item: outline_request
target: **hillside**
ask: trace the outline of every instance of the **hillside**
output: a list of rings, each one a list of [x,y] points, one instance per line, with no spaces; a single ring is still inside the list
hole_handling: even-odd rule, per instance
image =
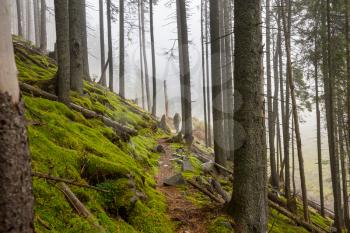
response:
[[[150,233],[163,232],[177,232],[185,224],[180,217],[185,211],[180,209],[178,218],[169,210],[169,206],[174,205],[169,198],[167,189],[157,185],[157,176],[162,170],[162,162],[169,162],[175,173],[181,173],[185,179],[210,178],[210,174],[203,175],[202,163],[197,157],[195,152],[190,150],[184,144],[168,141],[172,136],[158,128],[158,121],[131,102],[122,99],[117,95],[98,85],[85,82],[84,87],[84,96],[79,96],[72,91],[71,98],[73,103],[118,123],[119,131],[107,126],[106,121],[98,117],[90,117],[59,102],[40,97],[26,88],[21,89],[26,110],[33,172],[38,175],[33,177],[35,200],[35,224],[36,232],[123,232],[127,233],[138,232]],[[53,60],[39,53],[37,49],[26,43],[15,39],[14,44],[19,78],[21,82],[53,94],[54,93],[56,66]],[[193,213],[219,208],[208,197],[192,187],[182,184],[175,192],[195,209]],[[201,215],[203,228],[212,233],[231,232],[233,221],[219,210]],[[271,210],[269,227],[272,232],[307,232],[307,230],[297,225],[290,219],[275,210]],[[86,218],[69,202],[60,182],[41,178],[38,174],[64,179],[86,186],[69,185],[72,191],[93,216]],[[171,156],[179,151],[188,158],[193,169],[182,173],[181,168]],[[313,222],[323,229],[329,229],[330,221],[321,217],[313,209],[311,213]],[[230,192],[231,188],[229,180],[218,178],[225,191]],[[195,148],[207,157],[211,156],[200,143],[195,143]],[[168,150],[164,151],[156,149],[161,141]],[[169,157],[164,161],[164,154]],[[91,188],[96,186],[99,190]]]

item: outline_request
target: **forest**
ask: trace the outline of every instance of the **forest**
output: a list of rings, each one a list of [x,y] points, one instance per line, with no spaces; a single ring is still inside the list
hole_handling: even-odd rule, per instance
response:
[[[342,233],[350,231],[350,0],[0,0],[0,233],[242,233]]]

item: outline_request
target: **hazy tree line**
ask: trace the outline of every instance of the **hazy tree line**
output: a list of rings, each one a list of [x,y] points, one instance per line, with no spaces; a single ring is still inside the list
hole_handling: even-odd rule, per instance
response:
[[[329,158],[335,217],[335,226],[339,232],[346,229],[350,230],[350,222],[348,202],[348,180],[350,148],[350,48],[349,14],[350,8],[348,1],[320,0],[251,0],[247,1],[211,0],[201,0],[201,47],[205,144],[214,147],[216,164],[228,168],[228,161],[233,161],[233,190],[232,197],[226,208],[235,218],[237,232],[266,232],[268,216],[268,193],[285,196],[288,210],[296,215],[297,189],[295,183],[295,171],[299,173],[304,222],[310,222],[303,150],[300,128],[301,112],[315,104],[317,129],[317,145],[320,203],[320,214],[325,215],[323,179],[323,161]],[[130,0],[124,1],[99,0],[100,43],[101,49],[101,73],[99,83],[114,92],[115,79],[113,72],[112,22],[119,16],[119,95],[125,99],[125,67],[126,7],[133,7],[137,22],[141,76],[140,80],[142,93],[141,106],[155,116],[157,112],[157,65],[155,53],[155,38],[158,32],[154,31],[153,8],[157,1]],[[83,95],[83,80],[90,81],[87,38],[86,0],[55,0],[56,43],[55,50],[58,65],[57,84],[57,94],[60,101],[68,103],[70,89]],[[192,129],[192,108],[188,26],[188,6],[186,0],[175,0],[179,67],[179,81],[181,88],[181,102],[182,136],[190,146],[193,140]],[[0,96],[1,100],[0,117],[10,115],[23,121],[22,111],[9,110],[14,105],[20,105],[18,84],[15,78],[15,69],[11,42],[7,1],[1,1],[0,6],[1,45],[0,50],[1,66],[12,68],[7,75],[0,66]],[[16,0],[18,36],[29,40],[34,33],[35,43],[45,53],[47,44],[46,25],[46,7],[45,0],[22,1]],[[19,182],[31,194],[30,166],[24,125],[19,124],[14,132],[23,135],[6,148],[3,143],[10,132],[0,130],[0,146],[5,152],[0,158],[10,162],[17,144],[23,146],[16,153],[16,159],[23,161],[21,172],[27,179],[19,181],[15,173],[0,165],[0,171],[14,182]],[[26,207],[18,213],[19,219],[9,220],[8,225],[20,220],[30,231],[32,218],[28,217],[32,207],[32,196],[24,197]],[[12,189],[5,190],[0,177],[0,187],[4,194],[0,199],[0,216],[10,210],[6,202],[13,191],[19,198],[24,194]],[[151,41],[151,68],[146,55],[146,13],[149,13],[149,25]],[[321,151],[322,141],[321,129],[324,125],[327,131],[328,154]],[[314,91],[310,91],[306,80],[312,80]],[[104,25],[104,8],[107,13],[107,29]],[[31,29],[31,14],[34,14],[34,32]],[[7,127],[8,121],[1,121],[0,129]],[[110,75],[107,83],[106,77],[107,67]],[[296,169],[294,156],[299,163]],[[105,44],[105,29],[107,33],[107,43]],[[226,175],[218,166],[219,173]],[[14,206],[24,204],[17,202]]]

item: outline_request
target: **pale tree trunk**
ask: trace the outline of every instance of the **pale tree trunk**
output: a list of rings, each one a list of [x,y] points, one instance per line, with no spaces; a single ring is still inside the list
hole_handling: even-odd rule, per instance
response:
[[[16,0],[17,16],[17,22],[18,32],[18,36],[22,37],[22,39],[24,34],[23,31],[23,14],[21,0]]]
[[[34,199],[32,187],[31,166],[31,162],[28,142],[23,103],[20,100],[20,93],[15,62],[12,42],[9,4],[8,0],[0,1],[0,105],[0,194],[0,232],[4,233],[21,232],[30,233],[34,232],[34,210],[33,212]]]
[[[202,61],[201,59],[202,65],[202,78],[203,92],[202,90],[203,96],[203,105],[204,117],[205,143],[208,148],[209,143],[208,142],[208,130],[207,111],[207,104],[206,85],[206,77],[205,62],[204,39],[204,2],[205,1],[201,0],[201,55]]]
[[[151,43],[152,71],[152,78],[153,94],[152,113],[153,116],[156,116],[157,104],[157,84],[156,79],[157,81],[156,70],[156,62],[155,51],[154,32],[153,13],[153,0],[150,0],[149,4],[150,8],[150,27]]]
[[[151,103],[150,92],[149,81],[148,66],[146,48],[146,44],[145,25],[145,11],[144,0],[141,0],[141,14],[142,32],[142,41],[143,49],[142,47],[144,67],[145,75],[146,96],[147,102],[147,110],[150,111],[151,111]]]
[[[141,1],[143,0],[138,0],[138,14],[139,32],[139,47],[140,65],[141,87],[142,99],[142,108],[145,109],[145,98],[144,81],[144,74],[143,59],[143,55],[142,50],[143,46],[142,39],[142,28],[143,26],[141,22]]]
[[[268,114],[269,146],[270,158],[271,180],[271,184],[274,189],[278,190],[279,186],[279,178],[276,167],[275,143],[275,132],[274,127],[275,129],[274,112],[272,102],[272,96],[271,65],[271,46],[270,13],[270,0],[266,0],[266,63],[267,85],[267,96],[268,110]]]
[[[206,59],[207,83],[207,99],[208,119],[208,146],[211,147],[212,145],[212,132],[211,121],[212,117],[210,94],[210,78],[209,59],[209,43],[208,43],[210,39],[209,36],[209,27],[208,18],[209,20],[208,11],[208,6],[209,0],[205,0],[205,40],[206,44],[205,48],[206,52],[205,51],[206,56],[205,61]]]
[[[28,41],[30,41],[32,36],[31,33],[32,35],[32,29],[31,24],[32,26],[31,13],[31,2],[32,1],[28,0],[26,2],[26,19],[27,23],[26,26],[27,28],[26,33],[27,31],[26,37]]]
[[[89,69],[88,49],[87,38],[87,31],[86,12],[86,0],[80,0],[82,1],[81,16],[81,22],[82,26],[81,30],[82,46],[83,65],[83,74],[84,80],[89,81],[91,81]]]
[[[83,50],[81,37],[82,33],[82,18],[81,14],[83,5],[82,4],[82,0],[75,0],[73,1],[69,1],[69,27],[70,49],[70,85],[72,90],[77,92],[82,95],[83,91],[83,57],[82,50]]]
[[[125,98],[125,60],[124,35],[124,0],[119,0],[119,47],[119,95],[123,98]]]
[[[235,98],[235,108],[234,119],[235,121],[234,128],[235,139],[240,139],[241,145],[235,152],[234,161],[234,174],[232,199],[229,204],[228,208],[235,218],[235,231],[248,233],[267,232],[268,213],[267,186],[267,164],[264,111],[262,59],[263,53],[261,23],[261,0],[243,1],[236,0],[234,7],[235,29],[235,42],[234,81],[235,95],[239,94],[241,98]],[[215,0],[211,0],[212,5]]]
[[[182,101],[181,102],[183,111],[182,115],[183,129],[184,138],[187,144],[191,144],[193,140],[192,131],[192,111],[191,104],[192,106],[191,95],[191,83],[189,57],[189,53],[188,49],[189,45],[188,37],[187,22],[186,5],[185,0],[177,0],[177,12],[178,34],[179,38],[178,39],[178,44],[180,56],[179,55],[180,70],[182,65],[182,71],[180,71],[180,77],[181,88],[183,91]]]
[[[349,16],[350,12],[350,3],[346,0],[345,1],[345,12],[346,20],[345,18],[346,26],[346,48],[347,68],[347,107],[348,113],[347,111],[348,127],[348,132],[347,132],[349,139],[350,137],[350,20]]]
[[[40,31],[40,50],[42,51],[46,51],[47,49],[47,37],[46,20],[46,12],[47,8],[46,4],[46,0],[41,0],[41,13],[40,26],[41,24]]]
[[[226,159],[224,147],[225,147],[224,125],[223,106],[222,91],[221,64],[220,57],[221,53],[220,46],[220,23],[219,2],[215,0],[210,0],[210,27],[211,61],[212,92],[212,101],[213,121],[214,143],[215,158],[215,162],[222,166],[226,167]]]
[[[315,75],[315,85],[316,91],[315,89],[316,95],[316,113],[317,133],[317,145],[318,163],[319,183],[320,200],[321,214],[323,216],[325,215],[324,208],[324,198],[323,183],[323,179],[322,158],[322,152],[321,148],[322,144],[321,137],[321,121],[320,104],[319,89],[318,68],[317,47],[317,41],[315,37],[315,59],[314,63]]]
[[[112,36],[112,30],[111,26],[112,22],[111,19],[112,15],[111,14],[111,0],[107,0],[107,21],[108,39],[108,52],[109,70],[109,87],[110,91],[114,92],[114,88],[113,71],[113,55]]]
[[[99,0],[99,17],[100,35],[100,45],[101,63],[101,80],[98,82],[102,85],[106,87],[106,76],[105,72],[103,72],[104,67],[106,62],[105,57],[105,43],[104,24],[104,9],[103,4],[104,6],[104,2],[103,0]]]
[[[69,98],[70,82],[70,58],[69,35],[69,19],[68,0],[54,0],[55,10],[56,33],[57,41],[56,39],[57,55],[58,68],[57,77],[57,89],[58,93],[57,94],[59,101],[66,103],[70,102]]]
[[[164,95],[165,111],[165,115],[168,119],[169,117],[169,107],[168,96],[167,87],[167,83],[165,79],[164,82]]]
[[[285,37],[285,43],[287,62],[287,78],[288,80],[292,103],[292,110],[295,128],[295,133],[297,148],[297,152],[299,164],[300,179],[302,192],[303,209],[304,217],[305,221],[309,221],[308,205],[308,201],[306,185],[306,181],[304,167],[300,130],[296,99],[295,89],[292,70],[291,51],[291,20],[290,22],[291,14],[291,7],[289,2],[289,6],[288,21],[287,19],[284,6],[281,8],[282,14],[283,29]]]
[[[326,39],[324,35],[325,42],[327,40],[326,55],[326,59],[327,73],[324,74],[325,78],[325,82],[324,86],[325,88],[326,110],[328,137],[329,152],[331,173],[333,194],[334,201],[335,221],[335,225],[339,233],[344,229],[344,224],[341,203],[341,198],[339,166],[339,159],[336,153],[335,138],[335,131],[334,124],[335,126],[334,111],[334,94],[333,96],[334,88],[334,84],[333,63],[332,42],[330,10],[330,1],[326,0],[323,5],[327,9],[323,9],[322,14],[322,20],[324,33],[327,35]]]
[[[232,43],[231,45],[232,39],[232,14],[231,16],[232,8],[231,1],[227,0],[224,0],[224,16],[225,32],[226,62],[225,66],[226,72],[226,80],[223,84],[225,87],[224,98],[227,98],[226,105],[225,116],[226,124],[227,132],[226,130],[227,144],[227,155],[230,160],[233,160],[234,154],[234,147],[233,126],[233,105],[234,101],[233,94],[233,85],[232,54]]]
[[[277,132],[276,148],[277,154],[277,160],[279,160],[279,156],[281,152],[278,147],[279,145],[280,140],[279,135],[280,137],[280,132],[278,132],[279,128],[279,122],[278,117],[279,111],[278,104],[279,84],[279,80],[278,61],[279,57],[277,46],[277,45],[282,42],[279,41],[280,37],[277,36],[276,47],[275,45],[274,52],[273,61],[274,81],[274,86],[273,107],[273,116],[272,114],[273,120],[272,118],[273,125],[272,132],[271,132],[273,140],[275,141],[276,129],[278,129]],[[279,180],[279,167],[278,162],[276,168],[276,174],[278,182]],[[278,183],[278,189],[279,187],[279,181]],[[279,161],[282,162],[282,159]]]
[[[33,0],[34,17],[34,23],[35,39],[35,45],[38,46],[40,45],[40,33],[39,16],[39,7],[38,0]]]

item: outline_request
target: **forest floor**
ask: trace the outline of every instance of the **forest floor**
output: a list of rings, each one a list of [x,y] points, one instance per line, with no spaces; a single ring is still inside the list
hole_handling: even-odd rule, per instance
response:
[[[165,195],[168,208],[167,212],[172,221],[178,222],[177,223],[176,233],[203,233],[207,232],[207,225],[216,209],[219,209],[212,206],[200,207],[193,204],[190,200],[186,199],[185,193],[181,189],[180,187],[169,186],[165,186],[163,183],[166,179],[176,174],[175,168],[173,166],[171,159],[173,159],[172,151],[168,143],[166,143],[164,139],[159,140],[159,144],[163,146],[164,152],[159,161],[159,169],[158,174],[156,178],[157,182],[157,190]],[[187,192],[197,192],[192,187],[188,187]]]

